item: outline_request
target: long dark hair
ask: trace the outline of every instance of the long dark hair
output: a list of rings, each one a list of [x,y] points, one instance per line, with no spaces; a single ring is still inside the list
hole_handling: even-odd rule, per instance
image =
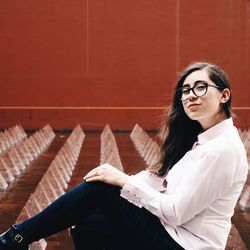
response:
[[[199,122],[190,119],[186,114],[183,108],[182,102],[179,99],[178,94],[178,90],[182,87],[183,83],[188,75],[195,71],[200,70],[206,70],[211,81],[218,86],[220,91],[226,88],[230,90],[230,84],[227,76],[223,70],[217,66],[206,62],[196,62],[188,66],[180,75],[177,81],[174,91],[173,100],[171,105],[168,110],[167,117],[164,122],[160,131],[164,136],[162,142],[160,156],[158,162],[153,166],[149,170],[153,173],[159,176],[164,176],[192,147],[194,143],[197,139],[198,134],[203,130]],[[232,116],[231,105],[231,94],[229,100],[221,106],[222,110],[228,118]]]

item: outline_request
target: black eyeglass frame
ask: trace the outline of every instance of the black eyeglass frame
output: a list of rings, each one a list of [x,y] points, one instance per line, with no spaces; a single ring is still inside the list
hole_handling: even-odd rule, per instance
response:
[[[208,87],[214,87],[218,89],[220,89],[220,87],[216,85],[209,84],[205,81],[197,81],[195,82],[193,87],[191,87],[185,89],[189,91],[188,95],[189,95],[191,91],[192,91],[195,96],[197,97],[201,97],[205,95],[206,95],[207,91],[208,91]],[[195,90],[195,87],[199,84],[204,84],[205,89],[206,87],[204,94],[200,95],[198,95],[196,94],[194,88]],[[182,87],[177,90],[178,96],[180,101],[185,101],[190,97],[186,96],[188,97],[184,99],[182,99],[182,90],[186,87]]]

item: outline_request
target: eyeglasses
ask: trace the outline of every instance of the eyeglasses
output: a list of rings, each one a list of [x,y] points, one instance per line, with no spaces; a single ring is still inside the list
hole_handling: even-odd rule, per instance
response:
[[[207,82],[203,81],[197,81],[192,88],[185,86],[177,90],[177,92],[178,96],[181,101],[186,101],[188,98],[191,91],[192,91],[195,96],[198,97],[204,96],[207,93],[208,87],[214,87],[218,89],[221,89],[218,86],[209,84]]]

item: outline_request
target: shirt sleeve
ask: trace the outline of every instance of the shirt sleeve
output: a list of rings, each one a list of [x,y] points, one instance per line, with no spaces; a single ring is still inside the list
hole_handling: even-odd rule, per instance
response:
[[[233,177],[237,163],[237,157],[234,157],[233,152],[228,152],[228,150],[223,150],[220,152],[212,152],[192,162],[193,165],[190,172],[187,169],[185,174],[174,193],[163,193],[156,190],[141,179],[131,175],[121,191],[121,196],[139,207],[144,207],[165,222],[173,226],[178,226],[183,224],[191,219],[203,210],[210,204],[228,191],[233,182]],[[185,164],[183,164],[183,169],[185,168]]]

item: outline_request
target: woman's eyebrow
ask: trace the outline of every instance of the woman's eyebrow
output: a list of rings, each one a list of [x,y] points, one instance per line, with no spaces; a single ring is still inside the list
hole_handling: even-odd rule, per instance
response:
[[[181,86],[183,87],[182,88],[186,87],[190,87],[190,85],[189,84],[185,84]]]
[[[203,82],[207,82],[204,80],[196,80],[194,83],[194,84]]]
[[[196,80],[194,83],[194,85],[198,83],[205,82],[207,81],[204,80]],[[190,84],[186,84],[182,85],[182,89],[184,87],[190,87]]]

